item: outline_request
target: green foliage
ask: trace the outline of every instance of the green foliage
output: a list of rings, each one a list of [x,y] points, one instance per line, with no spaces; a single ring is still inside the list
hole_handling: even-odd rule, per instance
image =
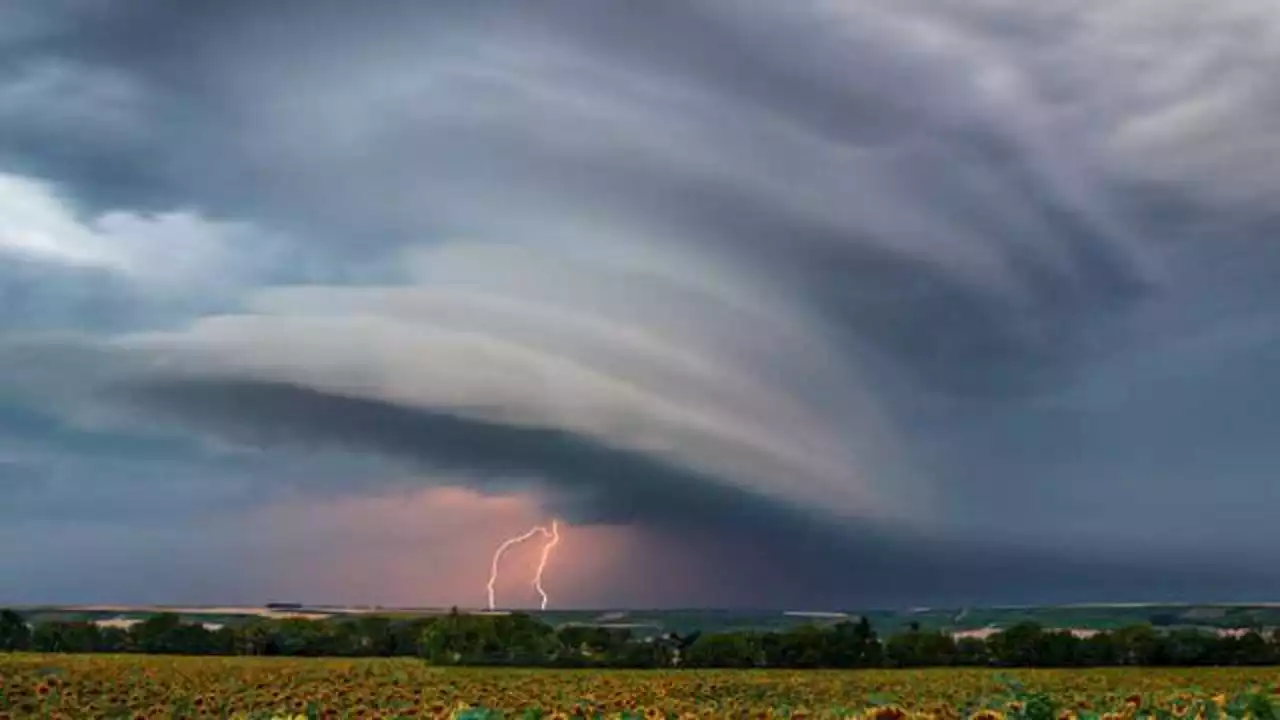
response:
[[[1276,707],[1268,697],[1260,693],[1252,693],[1245,699],[1244,706],[1244,716],[1258,720],[1276,720]]]
[[[1130,626],[1080,639],[1065,631],[1047,631],[1035,622],[1021,622],[983,640],[971,637],[955,640],[950,634],[916,624],[881,641],[866,618],[823,626],[806,624],[779,631],[737,631],[636,638],[629,629],[581,625],[553,627],[527,614],[475,615],[455,612],[436,617],[346,617],[321,620],[256,618],[232,627],[207,628],[172,614],[157,614],[129,628],[101,627],[89,621],[45,621],[29,626],[16,612],[0,611],[0,650],[33,650],[41,652],[136,652],[156,654],[328,657],[373,657],[416,656],[437,665],[647,668],[679,666],[701,668],[823,668],[967,666],[1046,667],[1255,665],[1280,664],[1280,638],[1250,632],[1236,638],[1183,629],[1163,631],[1148,625]]]
[[[31,631],[22,617],[12,610],[0,610],[0,651],[17,651],[29,649],[31,640]]]
[[[1057,705],[1052,696],[1043,692],[1023,693],[1018,698],[1021,704],[1021,709],[1017,714],[1018,720],[1055,720],[1057,716]]]

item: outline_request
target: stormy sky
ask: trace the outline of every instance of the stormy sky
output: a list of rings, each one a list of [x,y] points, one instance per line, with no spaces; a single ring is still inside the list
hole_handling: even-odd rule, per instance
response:
[[[1280,6],[1266,0],[922,0],[370,1],[7,0],[0,12],[0,602],[258,603],[272,600],[419,605],[482,604],[490,551],[505,537],[557,518],[564,534],[544,581],[556,606],[870,607],[1025,602],[1278,599],[1280,582],[1272,551],[1280,539]],[[530,606],[533,545],[508,555],[499,587],[502,605]]]

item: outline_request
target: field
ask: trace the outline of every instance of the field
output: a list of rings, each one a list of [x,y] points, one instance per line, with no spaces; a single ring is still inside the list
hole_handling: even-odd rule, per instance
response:
[[[703,717],[861,717],[888,720],[910,717],[963,718],[1069,717],[1114,720],[1131,717],[1265,717],[1280,674],[1277,668],[1172,670],[1118,669],[1060,671],[1042,670],[999,672],[985,670],[865,671],[608,671],[508,670],[432,668],[414,660],[337,660],[199,657],[33,655],[0,655],[0,720],[19,718],[352,717],[368,718]],[[1026,686],[1022,694],[1010,694],[1009,678]]]
[[[733,610],[559,610],[527,612],[550,625],[600,625],[629,628],[638,638],[672,632],[782,631],[805,623],[825,625],[865,614],[882,636],[914,623],[923,629],[965,634],[982,633],[1030,620],[1045,627],[1086,631],[1107,630],[1134,624],[1148,624],[1164,628],[1196,628],[1226,632],[1246,628],[1280,628],[1280,604],[1204,604],[1128,604],[985,608],[920,608],[893,610],[850,610],[824,613]],[[287,608],[247,607],[220,607],[98,606],[36,606],[17,608],[29,621],[87,621],[124,626],[161,611],[179,614],[185,622],[222,626],[237,626],[258,617],[279,618],[287,617],[340,618],[373,614],[406,618],[435,616],[448,612],[448,608],[363,608],[301,605]]]

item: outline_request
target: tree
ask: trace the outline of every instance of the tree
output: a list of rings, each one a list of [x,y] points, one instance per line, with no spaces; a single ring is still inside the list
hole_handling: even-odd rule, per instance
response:
[[[321,621],[299,618],[287,618],[277,622],[273,628],[280,654],[290,656],[298,656],[317,657],[329,654],[332,647],[332,637],[331,626]]]
[[[181,620],[179,615],[172,613],[158,613],[132,626],[129,632],[133,644],[139,651],[154,654],[163,654],[176,652],[176,634],[181,626]]]
[[[416,654],[434,663],[470,665],[555,665],[640,668],[682,665],[693,667],[841,667],[983,665],[1025,666],[1186,665],[1271,665],[1280,660],[1280,636],[1253,631],[1225,636],[1185,629],[1158,630],[1149,625],[1136,625],[1083,638],[1061,631],[1049,631],[1027,621],[992,635],[986,642],[977,638],[954,639],[949,633],[923,630],[915,623],[881,642],[866,617],[829,626],[801,625],[782,632],[734,632],[637,638],[628,627],[570,626],[554,628],[527,614],[480,616],[452,612],[444,616],[409,620],[367,616],[319,621],[255,619],[210,630],[169,613],[155,615],[127,630],[84,622],[52,621],[29,625],[14,611],[0,611],[0,652],[31,649],[48,652],[124,652],[320,656],[379,656]]]
[[[1215,651],[1216,638],[1208,633],[1192,629],[1174,630],[1163,637],[1162,641],[1165,647],[1164,655],[1172,666],[1195,666],[1209,664],[1213,662]]]
[[[462,615],[455,611],[446,616],[437,618],[424,629],[418,643],[419,655],[434,664],[451,665],[473,662],[479,658],[483,638],[475,625],[474,618]]]
[[[616,651],[614,640],[606,628],[580,625],[564,625],[553,632],[559,650],[557,657],[562,665],[579,666],[605,664],[611,654]]]
[[[955,661],[956,665],[975,666],[985,666],[991,664],[992,658],[987,643],[976,637],[963,637],[956,641],[956,650]]]
[[[1275,662],[1275,656],[1271,653],[1271,648],[1261,634],[1255,630],[1251,630],[1238,637],[1224,637],[1220,641],[1224,648],[1228,663],[1235,665],[1265,665]]]
[[[779,634],[776,648],[780,656],[777,664],[784,667],[801,668],[815,668],[823,665],[829,650],[828,633],[814,625],[806,623],[785,631]]]
[[[660,637],[630,642],[616,650],[610,662],[610,667],[639,669],[646,668],[661,668],[673,666],[676,662],[676,645],[667,638]]]
[[[876,635],[867,618],[863,615],[856,624],[846,621],[835,624],[831,629],[825,661],[832,666],[845,668],[878,666],[882,659],[881,647]]]
[[[942,632],[914,630],[892,636],[886,643],[884,653],[890,664],[897,667],[942,666],[954,664],[957,654],[957,650],[955,642],[951,635]]]
[[[1167,655],[1166,650],[1162,645],[1159,635],[1152,626],[1144,624],[1123,627],[1112,633],[1112,638],[1120,664],[1141,666],[1166,664],[1167,660],[1160,662],[1162,655]]]
[[[417,654],[417,645],[422,633],[431,622],[430,618],[416,618],[392,622],[388,629],[390,638],[391,654],[395,656],[412,656]],[[332,654],[342,654],[340,645],[342,640],[336,631],[335,625],[335,632],[331,633],[330,639]]]
[[[355,622],[357,635],[362,646],[367,650],[366,654],[383,657],[388,657],[392,655],[395,644],[395,639],[391,631],[391,622],[389,618],[374,616],[362,616]]]
[[[1081,666],[1094,667],[1113,666],[1119,664],[1119,652],[1111,632],[1101,632],[1090,637],[1083,639],[1077,649],[1077,664]]]
[[[8,609],[0,610],[0,651],[20,651],[30,649],[31,637],[31,630],[20,614]]]
[[[504,616],[472,618],[478,622],[482,661],[491,664],[516,665],[543,664],[556,656],[561,644],[552,628],[525,613],[514,613]],[[616,638],[617,633],[600,628],[604,655],[608,654],[615,644],[625,644],[629,639],[629,631],[624,631]]]
[[[245,624],[236,628],[235,633],[234,645],[238,654],[253,656],[274,655],[278,654],[278,648],[275,638],[271,621],[256,617]]]
[[[745,633],[735,633],[702,634],[689,648],[681,663],[689,667],[714,668],[746,668],[755,666],[757,649]]]
[[[1041,626],[1033,622],[1022,622],[996,633],[989,638],[988,645],[993,659],[1000,665],[1015,667],[1020,666],[1034,666],[1038,664],[1040,647],[1043,633]]]
[[[98,631],[99,639],[98,652],[107,653],[121,653],[131,651],[129,632],[123,628],[109,626],[105,627],[99,626]],[[228,648],[228,655],[232,650]]]
[[[1044,667],[1070,667],[1079,664],[1079,651],[1080,639],[1067,630],[1042,634],[1037,647],[1036,658],[1036,665]]]

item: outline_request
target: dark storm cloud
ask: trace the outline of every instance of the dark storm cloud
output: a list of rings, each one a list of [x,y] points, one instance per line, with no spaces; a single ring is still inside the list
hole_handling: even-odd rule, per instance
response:
[[[244,219],[294,239],[255,281],[331,283],[269,310],[193,287],[188,298],[134,292],[131,281],[21,262],[0,268],[0,329],[173,327],[218,308],[232,315],[166,341],[209,360],[205,380],[135,384],[131,401],[249,444],[338,447],[453,471],[461,481],[501,491],[510,477],[533,477],[553,490],[549,508],[573,518],[678,531],[676,545],[705,544],[702,567],[759,563],[805,579],[803,597],[995,596],[994,577],[1015,576],[1053,596],[1125,594],[1125,588],[1227,588],[1227,577],[1185,554],[1197,542],[1222,563],[1275,540],[1264,520],[1280,418],[1257,401],[1280,390],[1271,328],[1278,322],[1274,209],[1276,130],[1274,7],[1244,0],[1201,13],[1184,2],[1029,4],[652,2],[626,7],[596,3],[340,2],[18,3],[17,21],[0,30],[0,170],[53,181],[81,212],[193,209],[204,217]],[[917,475],[938,502],[908,533],[867,522],[830,531],[810,514],[824,482],[866,489],[868,515]],[[407,281],[396,252],[461,238],[600,252],[574,271],[529,265],[518,252],[456,259],[448,250],[426,255],[421,276]],[[405,403],[330,392],[355,378],[384,377]],[[639,257],[682,284],[619,278],[608,264]],[[451,414],[453,382],[464,382],[490,420]],[[439,352],[459,323],[486,350]],[[338,284],[361,285],[375,301],[325,303]],[[451,289],[510,304],[495,319]],[[829,568],[856,566],[882,580],[870,590]],[[744,297],[777,308],[773,316],[725,310]],[[424,293],[405,301],[386,286],[404,281]],[[723,272],[733,293],[721,292],[705,268]],[[769,478],[747,489],[736,468]],[[776,499],[808,483],[806,501]],[[873,456],[891,438],[901,456]]]
[[[925,380],[952,389],[971,380],[990,390],[1000,377],[1023,378],[1031,368],[1071,357],[1073,328],[1092,307],[1129,296],[1137,281],[1087,222],[1057,204],[1053,188],[1027,170],[1017,143],[968,106],[945,73],[862,30],[852,59],[846,43],[823,31],[818,16],[723,4],[658,3],[627,11],[574,2],[532,13],[517,3],[495,3],[485,9],[389,2],[376,13],[353,14],[340,3],[261,5],[225,2],[178,10],[164,2],[133,5],[45,39],[43,53],[87,65],[106,83],[110,70],[140,88],[133,121],[146,128],[140,147],[102,136],[89,116],[79,125],[51,124],[24,108],[35,131],[59,134],[37,138],[10,132],[16,166],[38,168],[42,162],[93,204],[121,201],[148,208],[175,191],[219,213],[242,210],[306,228],[314,243],[341,233],[360,232],[360,244],[421,239],[421,235],[506,226],[449,209],[462,193],[482,197],[505,185],[505,206],[522,214],[517,227],[586,203],[640,227],[656,216],[655,237],[677,229],[682,240],[721,245],[748,263],[771,269],[853,337],[878,343]],[[866,238],[877,231],[845,218],[828,223],[750,190],[708,181],[690,167],[637,158],[627,136],[581,158],[547,145],[525,112],[573,113],[529,104],[458,123],[426,115],[407,128],[395,113],[366,139],[354,169],[375,184],[362,193],[337,175],[316,179],[301,157],[270,158],[277,134],[298,131],[304,137],[323,125],[295,112],[280,117],[297,128],[262,127],[257,84],[243,76],[294,78],[303,57],[358,75],[365,57],[406,58],[369,71],[431,74],[443,60],[467,62],[509,41],[554,43],[603,62],[528,76],[530,88],[566,83],[606,93],[613,79],[655,78],[701,97],[690,121],[723,127],[725,153],[747,149],[762,117],[792,124],[839,147],[904,148],[916,156],[886,167],[884,180],[911,184],[914,197],[887,212],[911,215],[920,201],[1016,266],[1012,272],[1036,293],[1025,307],[957,283],[952,271]],[[419,94],[405,99],[404,121],[437,103],[469,104],[512,95],[514,88],[477,82],[450,85],[458,99]],[[1002,201],[1020,207],[1031,223],[1004,221],[963,198],[969,180],[997,184]],[[1074,256],[1066,266],[1050,267],[1043,247],[1001,248],[999,237],[1030,233]],[[426,168],[438,168],[450,189],[431,180],[401,202],[403,177],[420,184]],[[325,86],[301,102],[341,102],[343,87]],[[970,378],[993,356],[1006,371]],[[804,161],[775,150],[777,172]],[[819,169],[808,182],[850,182]],[[1056,331],[1025,338],[1027,321]],[[100,144],[119,159],[102,156],[81,143]],[[70,148],[66,159],[38,156]],[[886,323],[885,306],[903,314]],[[832,71],[853,60],[854,72]]]
[[[968,148],[951,151],[937,160],[951,164],[923,171],[915,183],[932,210],[964,222],[984,244],[1012,231],[1032,235],[1027,247],[994,248],[1022,291],[1014,296],[1006,288],[978,286],[932,258],[908,254],[867,237],[862,229],[817,218],[698,180],[617,167],[583,174],[599,188],[602,182],[639,211],[677,225],[723,252],[769,268],[773,280],[793,289],[856,351],[870,346],[917,383],[948,394],[1001,397],[1034,393],[1063,384],[1086,358],[1080,334],[1091,319],[1124,311],[1154,289],[1130,260],[1084,220],[1059,206],[1054,198],[1023,173],[1011,171],[1000,181],[1002,201],[1039,215],[1042,228],[1001,227],[999,221],[966,204],[966,174],[994,174],[1001,155],[981,150],[985,143],[975,139]],[[1058,253],[1065,259],[1060,263],[1050,258]]]
[[[340,3],[261,5],[224,2],[180,10],[166,3],[141,3],[87,22],[65,12],[67,32],[46,37],[40,47],[52,58],[93,64],[87,87],[114,80],[138,85],[135,120],[147,128],[141,148],[88,131],[96,120],[51,125],[27,110],[32,132],[58,132],[58,138],[9,134],[19,167],[46,161],[81,194],[103,192],[146,208],[174,191],[226,213],[267,201],[253,213],[273,217],[288,205],[307,209],[279,222],[303,225],[314,243],[337,231],[360,232],[360,245],[493,225],[490,219],[456,216],[448,204],[462,192],[479,198],[499,187],[522,224],[586,203],[661,237],[675,229],[683,240],[712,244],[747,264],[766,268],[855,343],[870,344],[920,381],[947,391],[999,394],[1033,390],[1079,362],[1078,330],[1091,313],[1116,312],[1143,287],[1135,271],[1091,222],[1060,202],[1050,184],[1030,170],[1019,141],[974,108],[939,68],[874,36],[874,28],[854,31],[854,54],[812,14],[733,5],[660,2],[626,10],[573,2],[534,12],[515,4],[497,3],[484,9],[391,2],[374,13],[353,14]],[[871,238],[878,231],[847,217],[826,220],[730,182],[710,182],[691,167],[635,158],[627,136],[581,158],[545,144],[520,113],[488,115],[465,126],[427,116],[408,131],[392,115],[381,133],[368,135],[370,193],[353,191],[339,177],[317,187],[283,158],[264,168],[248,152],[288,128],[258,127],[254,104],[279,100],[244,96],[258,85],[239,76],[250,72],[232,52],[233,44],[262,77],[295,78],[300,57],[318,58],[338,72],[357,72],[364,56],[406,57],[405,63],[373,66],[373,72],[433,72],[439,58],[468,60],[511,39],[516,52],[531,39],[569,48],[628,78],[655,78],[698,95],[691,121],[723,126],[722,153],[746,150],[762,116],[791,124],[838,148],[904,149],[904,158],[885,166],[883,181],[911,186],[911,195],[886,212],[909,215],[925,209],[1010,267],[1009,274],[1028,291],[1022,298],[961,281],[950,267]],[[400,196],[396,178],[420,176],[434,166],[455,189],[416,194],[410,218],[399,202],[367,199]],[[531,87],[566,82],[605,92],[611,77],[584,64],[548,77],[530,74]],[[416,107],[484,97],[484,84],[457,83],[458,100],[423,95],[408,100],[408,120]],[[1025,218],[985,208],[967,187],[984,183]],[[850,182],[832,169],[795,169],[814,182]],[[324,86],[310,102],[341,102],[342,86]],[[318,123],[291,112],[283,118],[306,136]],[[70,147],[71,169],[58,156],[20,160],[24,153],[46,154]],[[780,146],[775,171],[804,161]],[[118,161],[76,143],[102,144]],[[448,37],[476,37],[478,51]],[[544,175],[550,171],[557,182],[548,197]],[[499,99],[514,90],[497,85]]]
[[[457,473],[473,486],[493,492],[547,485],[550,506],[575,523],[637,523],[662,527],[692,527],[708,517],[732,518],[747,524],[773,516],[796,516],[799,509],[757,497],[732,485],[633,451],[610,447],[582,436],[553,429],[519,426],[356,397],[348,397],[290,384],[258,381],[205,379],[160,381],[114,390],[123,398],[142,407],[215,432],[237,442],[265,448],[335,448],[374,453],[411,462],[428,470]],[[360,492],[346,480],[342,490]]]
[[[856,525],[835,528],[817,524],[748,527],[709,519],[704,526],[671,537],[653,536],[652,575],[686,588],[688,603],[720,607],[857,608],[914,606],[959,607],[989,604],[1047,604],[1096,601],[1101,598],[1181,602],[1216,602],[1215,598],[1266,601],[1280,591],[1280,579],[1262,569],[1266,564],[1259,554],[1225,557],[1214,551],[1089,553],[1069,548],[1050,550],[1002,540],[997,532],[988,540],[946,540]]]
[[[237,52],[276,54],[291,48],[314,57],[326,55],[322,45],[353,33],[369,38],[392,28],[420,43],[446,39],[457,20],[486,14],[465,3],[384,2],[382,12],[352,15],[342,2],[282,2],[266,14],[253,2],[189,3],[180,7],[162,0],[122,3],[105,0],[71,0],[53,3],[19,0],[16,12],[22,20],[9,38],[0,37],[0,65],[18,92],[0,93],[0,155],[6,167],[38,177],[59,179],[84,207],[97,210],[127,207],[142,210],[166,210],[178,205],[218,214],[251,212],[256,217],[303,223],[273,210],[290,202],[280,194],[279,179],[245,154],[246,135],[259,131],[246,124],[245,108],[227,87],[226,67],[236,65]]]
[[[1256,576],[1255,557],[1224,564],[1188,553],[1176,558],[1141,553],[1085,559],[1074,552],[1029,550],[994,541],[944,542],[873,520],[839,521],[820,512],[746,492],[730,484],[623,449],[612,448],[569,433],[511,425],[322,392],[292,384],[213,379],[157,382],[116,390],[131,402],[231,440],[269,449],[330,450],[335,448],[386,455],[435,473],[458,473],[471,486],[489,492],[542,486],[548,509],[575,526],[598,523],[635,525],[652,534],[654,573],[669,580],[684,572],[696,573],[687,583],[695,601],[726,607],[838,606],[855,600],[865,606],[913,601],[961,606],[991,598],[998,587],[1003,602],[1066,602],[1121,596],[1141,587],[1145,598],[1210,601],[1227,593],[1234,597],[1261,597],[1280,588],[1280,578]],[[319,492],[376,493],[385,480],[369,477],[362,486],[350,478],[336,478],[338,485]],[[1015,589],[1000,587],[1017,577]]]

